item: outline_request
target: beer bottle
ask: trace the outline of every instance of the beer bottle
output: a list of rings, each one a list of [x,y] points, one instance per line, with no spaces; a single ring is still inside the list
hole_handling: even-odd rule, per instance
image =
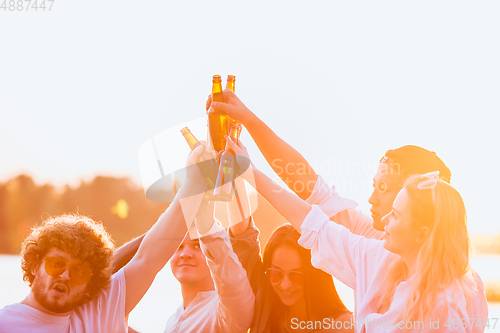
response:
[[[228,117],[225,112],[216,109],[209,113],[209,137],[211,141],[213,149],[217,152],[224,150],[225,146],[225,141],[224,136],[229,134],[229,128]],[[220,75],[213,75],[212,96],[212,102],[222,102],[222,86],[221,79]]]
[[[229,151],[224,151],[220,158],[219,169],[215,186],[213,193],[214,200],[219,201],[224,201],[228,202],[232,200],[234,193],[233,186],[234,188],[235,156],[231,149],[227,150]],[[238,127],[232,126],[230,135],[231,137],[235,136],[234,131],[236,131]]]
[[[233,75],[228,75],[227,79],[226,88],[227,89],[231,90],[231,91],[235,92],[235,76]]]
[[[242,128],[241,124],[240,124],[233,119],[229,117],[228,118],[229,126],[229,130],[231,134],[231,129],[234,125],[236,127],[236,131],[232,132],[233,134],[234,135],[230,135],[234,142],[238,143],[239,138]],[[226,88],[234,92],[235,92],[235,76],[233,75],[228,75],[227,79]]]
[[[183,127],[185,128],[181,129],[181,132],[189,146],[192,152],[198,145],[199,147],[200,143],[187,127]]]
[[[200,169],[202,175],[207,182],[209,186],[209,190],[214,189],[215,185],[216,176],[218,171],[218,167],[215,159],[209,159],[211,160],[198,161],[197,164]],[[189,146],[192,151],[201,144],[191,132],[188,127],[184,127],[181,132]]]

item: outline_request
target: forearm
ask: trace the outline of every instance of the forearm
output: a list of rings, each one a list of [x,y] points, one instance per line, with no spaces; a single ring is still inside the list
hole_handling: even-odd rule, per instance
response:
[[[117,272],[129,262],[133,257],[136,253],[140,245],[146,234],[143,234],[137,238],[123,245],[115,251],[112,258],[111,268],[113,274]]]
[[[192,222],[199,206],[203,194],[204,188],[198,188],[199,185],[191,186],[184,184],[169,207],[145,236],[136,254],[132,259],[125,267],[126,291],[126,315],[130,312],[141,299],[151,284],[158,272],[172,256],[187,233],[187,224]]]
[[[239,177],[234,180],[235,190],[235,196],[231,202],[229,202],[227,207],[229,222],[229,229],[234,237],[237,237],[245,232],[248,228],[250,223],[251,215],[251,209],[248,196],[245,185],[245,183],[242,177]]]
[[[202,206],[203,204],[205,206],[200,214],[196,216],[195,221],[196,227],[198,231],[200,234],[204,234],[208,232],[212,227],[215,221],[214,214],[215,202],[202,202]]]
[[[270,129],[265,123],[252,113],[246,121],[245,126],[254,140],[261,152],[276,174],[286,183],[288,187],[298,195],[301,199],[305,200],[311,193],[317,178],[317,175],[305,158],[296,150]]]
[[[373,228],[373,220],[359,210],[353,209],[358,206],[355,201],[345,198],[344,198],[337,193],[334,186],[332,187],[328,186],[324,181],[320,175],[318,177],[310,197],[309,196],[306,201],[310,204],[319,206],[331,220],[338,224],[340,224],[349,229],[352,233],[369,238],[382,239],[383,237],[383,233]]]
[[[200,238],[202,249],[207,258],[207,262],[210,269],[219,298],[218,316],[224,324],[223,332],[246,332],[251,323],[253,317],[255,297],[248,281],[246,272],[233,251],[228,237],[222,227],[219,227],[219,232]]]
[[[237,256],[241,264],[246,271],[251,286],[255,294],[257,294],[261,281],[264,277],[262,261],[260,253],[259,232],[251,220],[247,229],[239,235],[237,236],[233,234],[231,228],[229,234],[233,251]]]
[[[296,195],[284,189],[262,172],[254,168],[253,173],[256,189],[278,212],[300,232],[300,227],[304,219],[310,210],[311,209],[311,205],[307,203]]]
[[[142,260],[146,260],[151,270],[159,271],[170,258],[181,242],[187,231],[187,225],[191,225],[200,207],[202,201],[205,184],[190,183],[182,186],[171,205],[167,210],[153,226],[144,238],[135,257]]]
[[[251,217],[249,217],[239,223],[231,226],[230,227],[229,229],[234,236],[237,237],[245,232],[247,229],[251,219]],[[230,212],[227,213],[230,214]]]

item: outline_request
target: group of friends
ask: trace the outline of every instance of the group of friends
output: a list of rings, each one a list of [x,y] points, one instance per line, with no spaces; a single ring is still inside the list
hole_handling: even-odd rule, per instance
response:
[[[435,153],[416,146],[405,146],[387,151],[380,161],[370,198],[371,217],[356,209],[356,202],[342,197],[319,176],[301,154],[279,137],[229,90],[224,90],[224,102],[207,101],[207,110],[220,109],[245,126],[271,167],[292,191],[284,190],[250,162],[246,146],[227,137],[226,149],[233,152],[241,169],[248,167],[235,181],[240,204],[229,203],[229,229],[225,229],[214,219],[214,203],[203,196],[208,184],[197,167],[186,167],[187,179],[168,208],[148,232],[116,250],[103,226],[84,215],[68,214],[50,218],[34,229],[23,243],[22,254],[23,277],[32,289],[26,299],[0,309],[0,332],[72,332],[135,332],[127,326],[127,317],[147,291],[157,274],[169,260],[173,274],[180,283],[183,301],[179,308],[167,321],[165,332],[252,332],[483,332],[488,310],[483,284],[479,276],[469,265],[471,252],[464,204],[460,194],[450,185],[451,171]],[[262,252],[259,241],[259,232],[251,216],[237,215],[242,203],[249,208],[243,179],[248,182],[289,222],[275,230]],[[354,290],[355,313],[348,310],[337,293],[332,276]],[[188,166],[214,155],[203,143],[188,156]],[[150,309],[161,315],[161,309]]]

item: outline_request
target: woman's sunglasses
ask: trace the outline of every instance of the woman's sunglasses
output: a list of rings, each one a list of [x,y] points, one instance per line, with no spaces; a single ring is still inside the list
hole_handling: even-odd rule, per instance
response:
[[[268,280],[272,283],[279,283],[284,279],[285,275],[287,275],[289,280],[294,284],[298,286],[302,286],[305,282],[306,276],[304,273],[297,271],[291,271],[286,273],[279,269],[274,268],[270,268],[265,271],[265,274]]]
[[[45,270],[47,274],[53,277],[57,277],[61,275],[69,268],[69,275],[71,282],[77,285],[82,285],[86,283],[91,279],[92,273],[92,269],[88,266],[83,264],[73,265],[69,265],[65,259],[58,257],[44,257],[45,265]]]

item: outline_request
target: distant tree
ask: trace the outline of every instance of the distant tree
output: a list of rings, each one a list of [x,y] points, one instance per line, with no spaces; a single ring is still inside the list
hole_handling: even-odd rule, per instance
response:
[[[11,251],[19,252],[21,241],[28,235],[30,228],[41,218],[35,214],[36,191],[37,187],[33,180],[30,176],[23,174],[7,181],[5,185],[6,186],[7,194],[5,202],[5,210],[4,215],[6,220],[8,240]]]
[[[5,214],[6,210],[6,202],[7,193],[6,189],[5,184],[0,183],[0,253],[11,253],[12,251],[8,235],[8,228]]]
[[[472,243],[475,251],[479,254],[500,254],[500,234],[495,235],[485,236],[476,235],[478,236],[472,236]]]
[[[164,203],[153,202],[147,199],[142,188],[127,178],[118,178],[103,176],[97,176],[89,182],[81,181],[78,187],[65,186],[58,190],[51,184],[37,185],[29,175],[19,175],[0,185],[0,253],[19,253],[21,243],[34,225],[41,223],[44,218],[70,212],[78,212],[91,217],[95,220],[101,221],[116,242],[118,246],[146,232],[155,222],[168,205]]]

